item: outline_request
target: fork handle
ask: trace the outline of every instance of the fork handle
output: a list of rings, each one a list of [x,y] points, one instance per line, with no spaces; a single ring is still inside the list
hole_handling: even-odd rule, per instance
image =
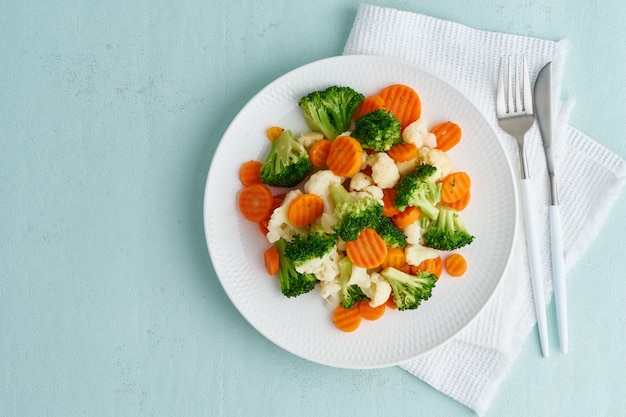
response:
[[[532,181],[528,178],[521,179],[524,204],[524,209],[527,243],[528,250],[532,285],[537,322],[540,339],[541,349],[544,357],[549,357],[549,349],[545,300],[543,280],[540,268],[540,260],[538,246],[539,240],[536,231],[535,215],[532,196]]]

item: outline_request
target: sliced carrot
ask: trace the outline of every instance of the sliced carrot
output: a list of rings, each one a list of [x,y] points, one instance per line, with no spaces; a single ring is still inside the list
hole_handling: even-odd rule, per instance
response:
[[[471,197],[469,189],[466,194],[458,200],[452,203],[442,203],[446,206],[454,209],[457,211],[461,211],[465,209],[469,203]]]
[[[392,145],[387,154],[396,162],[404,162],[409,161],[416,158],[418,154],[417,146],[412,143],[402,143],[398,144]]]
[[[427,259],[423,261],[417,266],[412,266],[410,271],[414,274],[418,272],[422,272],[426,271],[430,272],[435,275],[439,278],[443,272],[443,260],[439,255],[438,257]]]
[[[280,260],[278,251],[276,247],[272,244],[264,253],[264,261],[266,269],[269,275],[276,275],[279,271]]]
[[[398,308],[395,305],[393,294],[392,293],[388,299],[385,304],[386,306],[387,307],[395,310],[396,309]]]
[[[388,249],[384,241],[373,228],[365,228],[355,240],[346,243],[346,253],[347,255],[354,265],[364,268],[375,268],[381,265],[387,256]]]
[[[431,129],[431,133],[435,134],[436,138],[437,144],[436,148],[445,151],[449,150],[460,142],[462,134],[462,131],[459,125],[450,121],[446,121],[437,125]]]
[[[260,171],[263,164],[262,162],[254,160],[250,160],[242,164],[239,172],[239,176],[241,183],[245,186],[262,183],[260,176]]]
[[[276,208],[280,207],[287,193],[283,193],[273,196],[272,203],[272,208],[270,212],[266,218],[259,223],[259,229],[265,237],[269,231],[268,227],[271,216]]]
[[[362,318],[370,321],[374,321],[380,319],[384,314],[386,310],[386,306],[384,303],[376,307],[371,307],[368,300],[361,300],[357,305],[360,314]]]
[[[394,206],[393,202],[395,198],[396,194],[396,188],[389,188],[387,189],[383,189],[383,199],[382,197],[383,205],[383,215],[387,217],[392,217],[401,212]]]
[[[445,177],[442,181],[441,188],[441,201],[444,203],[453,203],[463,198],[470,188],[471,182],[469,175],[465,172],[459,170],[458,172],[454,172]]]
[[[445,265],[447,273],[451,276],[455,277],[459,277],[463,275],[467,270],[467,261],[461,254],[455,253],[450,255],[446,258]]]
[[[249,186],[244,187],[239,194],[238,202],[240,211],[247,220],[258,223],[264,220],[271,213],[273,205],[273,196],[269,189],[264,184],[254,184]]]
[[[419,219],[421,213],[420,209],[414,206],[409,206],[403,211],[398,213],[391,217],[394,224],[399,228],[403,228],[407,227],[412,224]]]
[[[399,269],[406,264],[406,259],[405,254],[403,249],[395,247],[389,247],[388,250],[387,255],[383,263],[381,264],[381,268],[391,267]]]
[[[309,225],[323,213],[323,201],[321,197],[315,194],[306,193],[297,196],[290,204],[288,210],[288,219],[295,227],[303,227]]]
[[[357,108],[353,117],[354,121],[363,115],[378,109],[383,109],[385,105],[383,98],[377,95],[373,95],[367,97],[361,102]]]
[[[275,141],[277,138],[283,134],[284,130],[282,127],[276,126],[271,126],[266,130],[266,134],[268,138],[271,142]]]
[[[338,176],[350,177],[357,173],[362,163],[362,155],[363,151],[361,145],[358,140],[349,136],[339,136],[332,141],[326,163],[329,169]]]
[[[313,143],[309,151],[309,158],[311,162],[315,167],[319,168],[323,168],[326,164],[331,145],[330,141],[326,139],[322,139]]]
[[[419,96],[413,88],[403,84],[396,84],[386,87],[378,94],[385,102],[385,106],[386,110],[391,111],[401,123],[403,129],[414,121],[420,118],[421,112],[421,101]]]
[[[346,332],[353,332],[360,326],[362,318],[356,305],[348,309],[347,309],[340,303],[333,313],[333,321],[336,327],[340,330]]]

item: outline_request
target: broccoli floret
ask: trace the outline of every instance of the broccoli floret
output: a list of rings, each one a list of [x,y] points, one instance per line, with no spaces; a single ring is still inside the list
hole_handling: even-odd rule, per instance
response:
[[[309,292],[313,290],[318,281],[314,275],[310,274],[301,274],[297,272],[292,261],[285,256],[285,251],[287,243],[284,239],[280,239],[274,243],[279,255],[279,273],[278,273],[281,291],[286,297],[295,297]]]
[[[352,118],[358,106],[364,98],[363,94],[357,92],[350,87],[338,86],[332,86],[324,90],[311,92],[299,100],[299,105],[302,110],[307,125],[314,131],[322,133],[327,139],[332,140],[340,134],[348,130],[350,126]]]
[[[408,206],[415,206],[419,208],[424,215],[431,219],[437,218],[439,210],[436,206],[440,199],[441,195],[441,185],[436,183],[432,178],[436,171],[436,167],[426,164],[416,166],[415,170],[403,176],[398,183],[396,189],[397,193],[393,203],[400,211],[404,211]]]
[[[381,274],[391,286],[395,306],[400,310],[406,310],[417,309],[422,301],[429,299],[437,280],[437,276],[427,271],[419,272],[415,275],[406,273],[391,267],[382,270]]]
[[[319,227],[312,226],[305,234],[296,234],[292,242],[287,242],[285,249],[285,256],[297,267],[313,259],[318,259],[323,257],[331,251],[336,246],[338,239],[336,234],[327,234]]]
[[[286,129],[272,144],[268,155],[260,171],[260,176],[264,184],[279,187],[293,187],[302,181],[313,169],[313,165],[309,159],[307,150],[293,135],[291,131]]]
[[[379,223],[375,229],[388,247],[404,248],[406,244],[406,237],[403,231],[397,227],[389,217],[382,217]]]
[[[401,122],[390,112],[380,109],[362,115],[356,120],[354,129],[351,136],[359,140],[363,147],[372,149],[376,151],[388,151],[392,145],[402,143],[401,128]]]
[[[382,211],[383,207],[381,203],[372,197],[357,197],[346,190],[342,184],[335,184],[330,189],[330,194],[335,203],[335,214],[338,220],[332,229],[345,241],[349,241],[356,240],[362,230],[369,227],[375,229],[382,217]]]
[[[367,298],[367,297],[359,286],[355,284],[348,284],[352,274],[353,265],[348,257],[344,257],[339,262],[339,276],[338,280],[341,288],[340,293],[341,304],[346,308],[351,308],[359,301]]]
[[[454,209],[443,206],[439,208],[439,217],[428,226],[423,235],[424,245],[436,249],[449,251],[457,249],[469,244],[473,241],[474,237],[468,231],[458,212]]]

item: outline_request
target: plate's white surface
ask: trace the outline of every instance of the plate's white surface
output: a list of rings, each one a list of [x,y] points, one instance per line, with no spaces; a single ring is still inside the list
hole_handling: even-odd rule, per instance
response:
[[[499,140],[479,111],[459,92],[438,78],[406,63],[372,56],[340,56],[311,63],[288,73],[267,86],[246,104],[229,126],[215,152],[207,178],[204,205],[205,234],[212,262],[220,282],[235,306],[253,327],[275,344],[298,356],[325,365],[348,368],[373,368],[395,365],[427,352],[448,340],[469,324],[491,297],[508,265],[516,227],[516,193],[511,169]],[[405,83],[417,90],[422,102],[422,115],[430,126],[450,119],[463,128],[463,141],[449,152],[455,170],[466,170],[472,177],[472,202],[461,214],[470,231],[476,238],[471,245],[461,249],[469,264],[468,273],[458,280],[444,275],[439,281],[431,298],[414,311],[390,311],[377,322],[364,321],[354,333],[343,333],[334,327],[330,311],[316,290],[291,300],[281,294],[277,279],[265,273],[262,253],[269,245],[256,226],[238,214],[237,195],[241,188],[238,178],[239,167],[245,161],[252,159],[263,160],[269,148],[264,129],[271,125],[281,125],[297,134],[308,131],[297,103],[300,97],[312,91],[334,85],[347,85],[366,95],[376,93],[383,87],[395,83]]]

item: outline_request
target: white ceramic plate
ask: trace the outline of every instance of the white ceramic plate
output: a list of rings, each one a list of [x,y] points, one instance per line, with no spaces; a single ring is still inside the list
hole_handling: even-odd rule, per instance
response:
[[[215,152],[207,178],[204,203],[204,219],[206,239],[214,268],[223,287],[235,306],[251,325],[272,342],[295,355],[317,363],[344,368],[376,368],[399,364],[435,348],[450,339],[471,322],[491,298],[509,262],[516,226],[516,195],[511,168],[497,136],[479,111],[459,92],[438,78],[409,64],[373,56],[341,56],[314,62],[294,70],[272,82],[249,101],[230,124]],[[475,237],[474,242],[461,250],[469,262],[468,272],[460,279],[442,276],[430,299],[413,311],[390,311],[377,321],[364,323],[353,333],[344,333],[333,327],[332,314],[317,291],[290,300],[281,294],[277,278],[268,276],[264,268],[263,252],[269,245],[255,224],[248,222],[238,213],[237,196],[241,188],[237,173],[243,162],[252,159],[263,160],[270,149],[264,132],[269,125],[280,125],[298,134],[308,130],[297,103],[307,93],[333,85],[347,85],[367,96],[393,83],[407,83],[419,93],[422,103],[422,116],[431,125],[451,119],[463,128],[463,140],[449,152],[455,170],[466,170],[472,177],[472,202],[461,214],[469,230]]]

